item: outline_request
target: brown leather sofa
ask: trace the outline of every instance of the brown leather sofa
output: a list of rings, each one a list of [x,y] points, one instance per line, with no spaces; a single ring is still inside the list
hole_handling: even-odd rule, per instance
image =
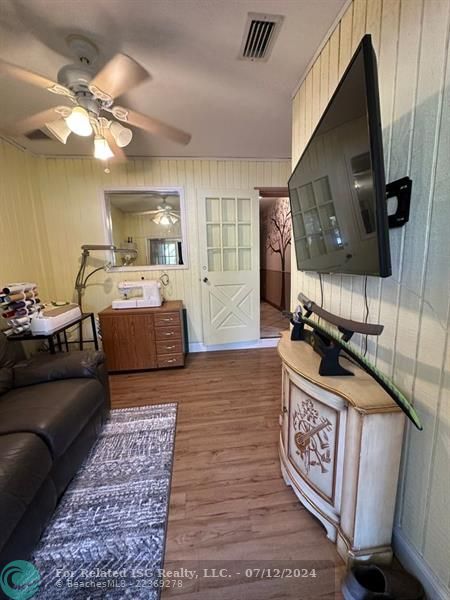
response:
[[[109,390],[103,352],[81,351],[51,355],[40,355],[29,360],[15,361],[11,356],[11,346],[15,346],[0,333],[0,567],[10,561],[29,557],[54,511],[59,499],[82,463],[96,439],[109,412]]]

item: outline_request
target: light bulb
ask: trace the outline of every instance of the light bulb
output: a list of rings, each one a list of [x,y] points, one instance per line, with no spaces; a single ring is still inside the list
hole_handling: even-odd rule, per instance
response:
[[[160,224],[163,225],[170,225],[171,223],[169,217],[165,215],[162,215],[160,219]]]
[[[94,139],[94,157],[101,160],[106,160],[113,157],[114,155],[106,139],[99,135],[96,135]]]
[[[93,131],[89,118],[87,111],[83,107],[78,106],[73,109],[71,113],[65,120],[67,125],[71,131],[78,135],[87,137],[91,135]]]
[[[133,132],[129,129],[121,125],[119,122],[113,121],[110,126],[110,130],[114,140],[118,147],[122,148],[127,146],[131,141],[133,136]]]

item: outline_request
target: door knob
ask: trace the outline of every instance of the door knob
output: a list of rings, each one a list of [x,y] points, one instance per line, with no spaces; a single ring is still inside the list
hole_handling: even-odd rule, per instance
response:
[[[203,280],[204,283],[207,283],[209,281],[207,277],[204,277]]]

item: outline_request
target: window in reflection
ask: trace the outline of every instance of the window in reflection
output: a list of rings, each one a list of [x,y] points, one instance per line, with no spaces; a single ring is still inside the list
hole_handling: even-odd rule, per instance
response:
[[[183,264],[182,255],[182,249],[181,240],[173,239],[153,239],[149,238],[147,241],[149,250],[150,262],[153,265],[174,265]]]

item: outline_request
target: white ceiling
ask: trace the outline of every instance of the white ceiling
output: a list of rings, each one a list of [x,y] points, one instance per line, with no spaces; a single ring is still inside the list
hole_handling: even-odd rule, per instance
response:
[[[123,212],[132,213],[148,210],[155,210],[165,201],[173,210],[180,211],[180,199],[179,195],[147,193],[133,193],[135,194],[119,193],[114,193],[108,194],[111,205],[114,206]]]
[[[100,50],[99,67],[119,51],[126,53],[143,65],[154,78],[120,98],[118,103],[148,114],[191,133],[190,145],[184,146],[135,130],[134,139],[125,151],[131,156],[289,158],[291,153],[291,95],[300,77],[346,0],[0,0],[0,58],[54,78],[60,67],[73,61],[64,42],[68,34],[81,33],[96,43]],[[63,98],[0,75],[0,127],[59,103]],[[255,12],[284,15],[285,19],[268,63],[256,63],[237,60],[248,12]],[[56,141],[29,141],[24,138],[16,140],[34,152],[50,155],[92,155],[92,141],[71,135],[66,146]]]

